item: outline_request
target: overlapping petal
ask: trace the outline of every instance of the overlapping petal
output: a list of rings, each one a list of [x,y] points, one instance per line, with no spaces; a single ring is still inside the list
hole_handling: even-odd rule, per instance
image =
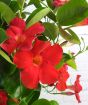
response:
[[[22,70],[20,73],[22,82],[25,87],[31,89],[37,88],[38,87],[39,79],[39,71],[38,67],[31,65],[30,68]]]
[[[56,64],[60,64],[58,63],[60,62],[62,58],[63,52],[62,48],[59,46],[61,45],[55,44],[52,46],[47,47],[42,53],[42,56],[46,59],[48,59],[51,63],[52,64],[55,66]]]
[[[36,38],[32,51],[35,55],[38,54],[42,53],[47,47],[51,46],[49,41],[41,41],[37,39]]]
[[[26,26],[25,21],[22,19],[17,17],[15,18],[11,21],[10,25],[13,26],[20,28],[22,31],[25,30]]]
[[[43,62],[43,63],[40,68],[39,77],[39,81],[40,79],[41,83],[50,85],[54,83],[58,80],[58,75],[56,69],[53,67],[55,66],[53,66],[48,62]]]
[[[17,67],[22,69],[31,67],[31,66],[33,62],[32,63],[33,59],[33,56],[31,52],[25,51],[21,51],[17,52],[14,56],[14,61],[13,61],[17,66]]]
[[[10,38],[11,39],[8,39],[2,43],[0,45],[1,49],[2,47],[7,53],[8,51],[9,56],[14,50],[15,48],[16,50],[17,45],[16,41],[14,39]]]
[[[45,30],[43,25],[42,24],[38,22],[39,23],[36,23],[27,29],[26,30],[24,34],[29,37],[34,36],[35,36],[42,33],[43,31],[44,33],[44,29]]]

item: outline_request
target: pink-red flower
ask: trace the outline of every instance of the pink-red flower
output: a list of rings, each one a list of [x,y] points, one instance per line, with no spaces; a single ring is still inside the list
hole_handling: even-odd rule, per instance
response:
[[[20,18],[17,17],[15,18],[11,21],[9,28],[6,30],[6,33],[8,37],[9,38],[0,45],[8,54],[10,54],[16,49],[20,49],[29,50],[31,48],[33,39],[38,35],[42,33],[44,30],[44,28],[42,24],[40,23],[36,23],[30,27],[26,29],[26,24],[24,20]]]
[[[0,105],[7,105],[7,102],[8,98],[6,92],[2,90],[0,90]]]
[[[67,70],[68,69],[66,64],[58,70],[58,82],[56,86],[56,88],[60,91],[65,91],[63,90],[67,89],[67,87],[66,83],[68,78],[69,78],[69,74]]]
[[[41,82],[43,84],[47,84],[49,85],[55,83],[58,79],[58,74],[56,69],[55,68],[56,64],[58,64],[62,58],[63,53],[62,48],[57,44],[53,44],[55,45],[51,46],[50,42],[46,41],[46,42],[38,40],[36,40],[33,46],[33,48],[29,51],[20,51],[15,54],[14,58],[14,62],[17,66],[18,68],[22,69],[20,73],[22,82],[23,83],[25,87],[29,88],[33,89],[31,88],[35,88],[37,87],[39,82]]]
[[[68,85],[68,89],[70,89],[74,91],[76,98],[79,104],[81,102],[79,94],[81,90],[82,92],[82,87],[80,83],[80,79],[79,81],[80,77],[80,75],[77,75],[76,80],[74,84],[75,85],[69,86]]]
[[[70,0],[53,0],[53,5],[56,7],[61,6],[68,2]]]

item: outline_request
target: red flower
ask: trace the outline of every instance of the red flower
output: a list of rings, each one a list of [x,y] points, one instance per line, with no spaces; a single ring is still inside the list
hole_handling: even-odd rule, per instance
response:
[[[8,101],[7,95],[3,90],[0,90],[0,105],[7,105],[7,99]]]
[[[44,28],[41,23],[37,23],[27,29],[26,30],[26,25],[24,20],[20,18],[16,17],[16,18],[12,20],[9,27],[6,31],[7,35],[9,38],[4,42],[0,45],[8,54],[10,54],[15,50],[13,49],[19,48],[17,49],[21,48],[19,49],[29,50],[31,48],[33,39],[37,36],[35,35],[41,34],[44,30]]]
[[[69,77],[69,73],[67,71],[68,67],[67,69],[67,65],[64,65],[63,67],[58,70],[58,82],[56,86],[57,89],[61,91],[64,91],[67,87],[66,82]]]
[[[70,89],[74,91],[75,93],[76,98],[79,103],[81,102],[80,98],[79,93],[82,89],[82,87],[79,80],[80,79],[80,75],[77,75],[76,80],[74,84],[75,85],[69,86],[68,85],[68,89]]]
[[[62,52],[63,54],[62,48],[58,45],[56,44],[52,46],[51,47],[50,42],[46,41],[47,42],[36,40],[34,45],[32,49],[30,50],[32,51],[20,51],[15,54],[14,59],[14,63],[19,67],[17,68],[21,68],[24,69],[20,72],[22,83],[23,83],[25,87],[30,88],[36,88],[39,82],[43,83],[44,84],[50,84],[48,85],[52,84],[57,81],[58,77],[58,74],[56,68],[55,70],[55,65],[59,63],[62,58]]]
[[[56,7],[61,6],[68,2],[70,0],[53,0],[53,5]]]

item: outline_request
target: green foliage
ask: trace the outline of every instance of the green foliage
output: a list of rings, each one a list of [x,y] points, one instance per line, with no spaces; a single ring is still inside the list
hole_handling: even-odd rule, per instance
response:
[[[0,49],[0,55],[6,60],[10,63],[13,64],[13,63],[10,58],[5,52]]]
[[[0,11],[1,15],[9,25],[10,22],[15,16],[13,12],[9,6],[2,2],[0,2]]]
[[[63,29],[61,27],[59,27],[59,32],[61,36],[67,41],[74,44],[80,44],[80,40],[76,34],[76,33],[74,33],[71,29],[67,29],[67,31]],[[68,32],[67,32],[68,31]]]
[[[2,28],[0,28],[0,43],[1,43],[7,39],[7,37],[4,29]]]
[[[36,15],[35,12],[32,13],[30,18],[31,18],[29,22],[27,23],[27,27],[28,27],[34,24],[39,21],[50,12],[50,9],[48,8],[42,8],[44,9],[40,9],[37,13],[36,11]],[[34,14],[35,14],[35,15],[34,16]]]
[[[54,41],[58,35],[59,31],[58,28],[59,27],[55,25],[55,24],[47,22],[43,23],[43,24],[45,28],[45,30],[44,35],[48,37],[52,40]]]
[[[0,0],[0,2],[3,2],[9,5],[11,1],[12,0]]]
[[[40,99],[36,101],[31,105],[51,105],[49,101],[45,99]]]
[[[58,24],[61,25],[66,26],[76,24],[76,23],[81,21],[85,18],[88,17],[88,2],[87,4],[86,0],[71,0],[71,1],[67,3],[59,8],[58,7],[57,18]]]
[[[50,103],[52,105],[59,105],[55,100],[51,100]]]

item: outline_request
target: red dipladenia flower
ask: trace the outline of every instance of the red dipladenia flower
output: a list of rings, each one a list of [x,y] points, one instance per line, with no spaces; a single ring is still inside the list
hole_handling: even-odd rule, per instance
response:
[[[67,89],[67,87],[66,82],[69,77],[69,73],[67,71],[68,67],[67,69],[67,65],[65,65],[59,69],[58,72],[58,82],[56,86],[57,89],[61,91],[65,91],[63,90]]]
[[[62,58],[62,54],[63,52],[61,47],[57,44],[56,44],[52,46],[51,47],[50,42],[46,41],[46,42],[38,40],[36,40],[32,49],[30,50],[32,51],[20,51],[15,54],[14,58],[14,62],[18,67],[19,68],[24,69],[20,72],[22,83],[23,83],[25,87],[30,88],[32,89],[37,87],[38,83],[41,82],[43,84],[48,84],[48,85],[52,84],[58,80],[58,74],[56,68],[55,70],[55,65],[59,63]]]
[[[79,93],[82,89],[82,87],[80,83],[80,79],[79,81],[80,77],[80,75],[77,75],[76,80],[74,84],[75,85],[69,86],[68,85],[68,89],[70,89],[74,91],[75,93],[76,98],[79,104],[81,102],[80,98]]]
[[[70,0],[53,0],[53,5],[56,7],[61,6],[68,2]]]
[[[7,100],[8,100],[6,92],[2,90],[0,90],[0,105],[7,105]]]
[[[12,20],[9,27],[6,32],[6,33],[8,37],[8,39],[0,45],[8,54],[11,54],[14,50],[14,49],[18,48],[19,49],[29,50],[31,48],[33,39],[37,36],[35,35],[41,34],[44,30],[44,28],[41,23],[36,23],[30,27],[26,29],[26,25],[24,20],[20,18],[16,17],[16,18]]]

